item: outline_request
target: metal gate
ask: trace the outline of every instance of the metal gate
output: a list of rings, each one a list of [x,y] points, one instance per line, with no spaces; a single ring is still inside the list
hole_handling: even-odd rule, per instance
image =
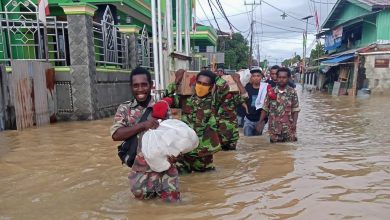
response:
[[[137,56],[138,58],[137,64],[141,66],[142,67],[150,69],[153,67],[153,55],[151,51],[152,51],[152,43],[149,39],[148,31],[146,25],[144,25],[141,34],[138,38]]]
[[[5,4],[3,11],[0,12],[0,61],[7,61],[8,66],[10,60],[14,59],[25,60],[46,60],[46,55],[45,50],[48,50],[49,60],[59,62],[55,65],[69,65],[67,58],[67,21],[57,21],[55,17],[47,17],[47,36],[44,35],[44,24],[38,20],[38,6],[34,4],[31,0],[17,1],[19,0],[11,0]],[[48,48],[45,48],[45,37],[48,41]]]
[[[93,22],[94,43],[95,47],[95,55],[97,66],[104,66],[111,65],[117,66],[124,69],[130,69],[129,54],[129,41],[128,37],[125,33],[121,33],[115,25],[114,18],[112,14],[109,6],[107,6],[101,21],[99,22]]]

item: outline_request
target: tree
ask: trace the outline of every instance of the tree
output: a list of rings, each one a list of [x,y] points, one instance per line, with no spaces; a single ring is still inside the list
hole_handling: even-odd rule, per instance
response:
[[[325,53],[324,47],[321,43],[317,43],[315,48],[311,50],[309,65],[312,66],[318,66],[319,64],[318,58],[322,57]]]
[[[263,69],[267,68],[268,64],[269,64],[267,59],[265,59],[261,62],[260,62],[259,66],[263,68]]]
[[[247,66],[249,49],[247,45],[247,40],[239,33],[235,33],[232,35],[232,39],[228,38],[219,37],[218,40],[218,48],[217,46],[218,51],[226,53],[225,54],[225,67],[227,67],[231,69],[241,69],[241,67]]]
[[[289,59],[285,59],[282,63],[283,66],[288,67],[289,67],[294,64],[299,62],[301,59],[302,58],[298,55],[295,55],[295,56]]]

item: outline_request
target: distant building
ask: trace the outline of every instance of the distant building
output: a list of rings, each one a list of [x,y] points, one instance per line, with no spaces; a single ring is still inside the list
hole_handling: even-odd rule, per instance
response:
[[[322,25],[323,32],[319,33],[317,36],[325,39],[325,45],[326,55],[320,59],[320,70],[326,73],[326,80],[319,86],[323,89],[327,89],[331,92],[335,82],[341,83],[339,94],[355,95],[358,89],[368,88],[374,92],[381,92],[390,91],[390,0],[338,0],[330,13]]]

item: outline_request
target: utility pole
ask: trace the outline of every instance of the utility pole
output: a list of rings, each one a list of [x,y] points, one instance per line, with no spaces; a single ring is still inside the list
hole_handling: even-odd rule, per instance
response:
[[[252,56],[253,50],[252,52],[253,48],[253,5],[252,7],[252,14],[251,29],[250,45],[250,49],[248,59],[248,67],[250,70],[252,63]]]
[[[251,19],[251,23],[250,32],[251,36],[250,41],[250,49],[248,59],[248,67],[250,68],[252,64],[252,60],[253,46],[253,30],[254,22],[255,22],[253,18],[254,12],[254,7],[255,5],[259,5],[261,4],[261,0],[258,4],[256,1],[257,0],[253,0],[253,2],[252,3],[248,3],[245,1],[244,5],[251,5],[252,10]]]
[[[257,44],[257,54],[258,66],[260,66],[260,57],[261,59],[260,54],[260,44]]]
[[[306,20],[306,26],[304,34],[303,51],[303,65],[302,72],[303,76],[302,81],[302,89],[304,88],[305,80],[303,79],[305,79],[304,75],[305,77],[306,63],[306,52],[307,36],[308,20],[308,19],[314,17],[311,15],[309,16],[305,16],[307,17],[302,18],[302,20]]]

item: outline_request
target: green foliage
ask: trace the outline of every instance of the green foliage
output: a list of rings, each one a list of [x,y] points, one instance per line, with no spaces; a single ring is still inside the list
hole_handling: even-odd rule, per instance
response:
[[[247,40],[239,33],[235,33],[232,35],[232,39],[219,37],[218,40],[218,51],[226,53],[225,54],[225,68],[236,69],[236,70],[248,65],[248,57],[249,49]]]
[[[301,59],[302,58],[298,55],[295,55],[295,56],[289,59],[285,59],[282,63],[282,65],[287,67],[291,66],[291,65],[296,63],[300,61]]]
[[[264,60],[260,62],[259,66],[263,68],[263,69],[268,68],[266,67],[270,64],[269,63],[267,59],[264,59]]]
[[[317,59],[321,57],[325,54],[324,46],[319,43],[318,45],[317,43],[315,48],[311,50],[310,59],[309,65],[312,66],[317,66],[319,65],[319,61]]]

